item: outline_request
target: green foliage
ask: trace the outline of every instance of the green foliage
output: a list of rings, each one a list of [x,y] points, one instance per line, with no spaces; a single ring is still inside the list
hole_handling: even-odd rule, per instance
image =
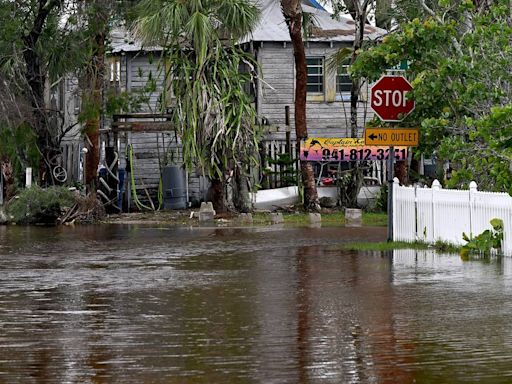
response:
[[[4,125],[0,116],[0,158],[6,158],[10,160],[13,167],[14,174],[18,180],[24,176],[25,168],[28,166],[36,168],[39,161],[40,154],[37,148],[36,141],[36,136],[31,127],[26,124],[22,124],[11,129],[7,124]]]
[[[73,192],[64,187],[51,187],[44,189],[37,186],[32,186],[31,188],[25,189],[15,198],[10,201],[7,205],[6,210],[8,214],[13,217],[13,221],[20,224],[47,224],[51,225],[55,224],[58,218],[63,212],[64,208],[68,208],[74,203],[75,199]]]
[[[267,173],[270,174],[279,175],[282,186],[298,185],[298,176],[297,171],[293,168],[296,162],[290,155],[285,153],[279,154],[277,159],[268,158],[267,163],[277,165],[280,169],[277,171]]]
[[[461,254],[463,257],[471,253],[477,253],[485,255],[489,255],[492,249],[501,250],[501,245],[503,238],[503,220],[494,217],[490,222],[492,229],[488,229],[476,236],[471,238],[465,233],[462,234],[463,238],[467,243],[462,247]]]
[[[474,179],[482,190],[512,192],[512,96],[510,63],[512,59],[510,40],[512,33],[512,21],[508,0],[498,0],[477,8],[471,1],[442,1],[437,4],[427,2],[434,11],[433,15],[423,16],[428,13],[421,9],[417,18],[401,25],[397,31],[386,36],[380,44],[366,48],[351,67],[352,76],[365,77],[372,81],[381,76],[385,69],[407,59],[410,68],[406,74],[414,88],[410,95],[416,102],[416,109],[403,121],[402,126],[419,126],[421,130],[420,146],[416,152],[435,156],[442,162],[449,160],[453,169],[453,178],[446,183],[450,187],[462,187]],[[383,124],[376,119],[372,125]]]
[[[251,81],[256,65],[254,58],[236,44],[248,32],[257,20],[258,10],[254,4],[245,0],[173,1],[163,1],[145,0],[140,6],[141,17],[136,21],[135,32],[148,44],[157,43],[164,47],[166,59],[171,64],[165,77],[172,80],[172,90],[175,101],[173,112],[173,121],[182,141],[184,161],[188,169],[199,167],[208,175],[214,178],[222,178],[225,169],[256,161],[254,156],[261,131],[255,124],[256,116],[252,98],[245,92],[244,85]],[[248,69],[245,73],[240,68]]]

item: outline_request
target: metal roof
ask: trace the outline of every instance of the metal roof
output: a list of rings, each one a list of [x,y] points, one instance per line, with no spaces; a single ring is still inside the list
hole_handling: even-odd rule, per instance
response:
[[[332,14],[321,8],[316,7],[317,2],[313,3],[306,0],[302,0],[302,11],[311,14],[313,26],[308,41],[349,42],[354,40],[355,24],[351,17],[347,16],[340,16],[339,20],[332,19]],[[289,34],[288,29],[283,17],[279,0],[254,0],[261,10],[261,19],[249,38],[245,38],[246,41],[268,41],[287,42],[291,41]],[[365,38],[370,39],[376,39],[386,34],[385,30],[367,24],[365,28]]]
[[[354,21],[348,16],[342,16],[337,20],[333,19],[331,14],[324,9],[314,0],[302,0],[302,11],[311,14],[313,26],[308,41],[343,42],[350,42],[354,40],[355,26]],[[291,41],[286,23],[282,14],[280,0],[249,0],[254,2],[261,9],[261,16],[259,22],[251,34],[243,39],[242,42],[289,42]],[[111,34],[111,49],[112,53],[131,52],[144,50],[149,51],[156,51],[161,50],[161,47],[144,47],[140,41],[135,40],[128,31],[121,29],[115,29]],[[385,30],[367,24],[365,28],[365,39],[376,39],[386,34]]]

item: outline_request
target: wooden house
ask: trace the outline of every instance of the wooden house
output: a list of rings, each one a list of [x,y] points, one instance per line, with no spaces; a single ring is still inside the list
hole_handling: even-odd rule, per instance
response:
[[[329,71],[327,63],[330,56],[342,47],[351,47],[354,39],[354,23],[348,16],[335,21],[315,0],[303,0],[303,10],[312,16],[311,34],[306,43],[308,74],[307,117],[308,129],[310,137],[350,137],[350,92],[351,82],[344,66],[340,71]],[[294,142],[293,115],[295,74],[293,50],[287,28],[282,15],[279,0],[255,0],[261,9],[261,19],[253,33],[241,42],[255,57],[259,65],[259,79],[253,93],[258,116],[265,127],[265,140],[284,140],[287,135],[289,140]],[[111,35],[111,49],[108,59],[110,92],[119,96],[133,95],[139,98],[139,112],[150,113],[160,113],[173,103],[168,93],[165,76],[166,63],[161,58],[161,49],[157,47],[144,47],[125,32],[117,29]],[[144,189],[155,191],[159,183],[162,166],[181,163],[181,150],[179,139],[171,129],[148,132],[143,126],[146,118],[136,119],[132,116],[111,123],[111,128],[123,126],[125,130],[115,135],[110,134],[104,135],[106,144],[118,146],[121,170],[131,165],[131,174],[137,187],[137,194],[145,195]],[[197,203],[205,199],[209,181],[196,172],[187,176],[187,200]],[[371,117],[365,101],[367,93],[363,93],[358,111],[359,126],[362,132],[363,124]],[[365,38],[376,39],[383,35],[383,30],[367,25],[365,29]],[[285,107],[290,111],[290,129],[286,127]],[[135,120],[139,120],[139,129],[126,128]],[[132,161],[126,161],[128,147],[132,153]]]
[[[351,81],[347,72],[348,64],[337,71],[329,71],[328,59],[341,48],[353,46],[355,27],[353,20],[349,17],[343,17],[335,21],[330,14],[314,1],[305,0],[302,11],[311,15],[310,34],[305,43],[308,76],[307,95],[307,115],[308,135],[314,137],[350,137],[350,99]],[[256,94],[256,103],[258,113],[269,127],[268,131],[271,136],[281,136],[285,128],[285,106],[291,106],[291,116],[292,138],[294,125],[293,116],[295,75],[293,49],[287,27],[282,14],[279,0],[261,0],[261,20],[248,40],[253,53],[259,64],[261,72]],[[361,129],[366,121],[371,118],[371,113],[366,106],[367,92],[363,92],[358,110],[358,122]],[[378,39],[386,32],[381,29],[368,25],[365,29],[365,38],[370,39]]]

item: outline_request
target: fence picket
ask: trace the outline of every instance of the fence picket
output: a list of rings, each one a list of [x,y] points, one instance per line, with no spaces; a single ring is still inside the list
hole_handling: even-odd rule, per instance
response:
[[[504,237],[502,245],[502,250],[505,255],[512,256],[512,197],[506,193],[481,192],[477,190],[476,183],[472,182],[469,190],[445,190],[440,188],[440,183],[436,179],[431,188],[419,188],[415,189],[414,207],[411,207],[411,187],[406,187],[394,185],[393,213],[394,233],[394,240],[409,241],[421,240],[431,244],[439,240],[462,246],[465,242],[462,237],[463,231],[469,236],[475,236],[492,227],[490,222],[494,217],[503,220],[504,230]],[[415,232],[410,230],[415,225]]]

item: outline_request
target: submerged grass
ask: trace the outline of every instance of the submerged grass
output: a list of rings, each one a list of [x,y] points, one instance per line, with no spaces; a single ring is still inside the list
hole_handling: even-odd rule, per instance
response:
[[[344,244],[340,246],[342,249],[354,251],[387,251],[403,249],[412,249],[419,250],[434,249],[440,252],[449,253],[460,253],[462,247],[443,242],[437,242],[433,245],[422,242],[368,242],[357,242]]]
[[[343,249],[355,251],[385,251],[401,249],[428,249],[432,247],[425,243],[415,242],[416,243],[398,242],[356,242],[354,243],[341,244],[341,248]]]
[[[364,226],[387,226],[387,215],[384,213],[367,213],[363,212],[363,216],[362,218]],[[288,213],[283,213],[284,224],[305,225],[309,224],[309,220],[308,213],[304,212],[292,212]],[[344,213],[340,211],[324,213],[321,214],[321,221],[323,225],[345,225],[345,218]],[[253,214],[253,224],[267,224],[271,222],[271,217],[269,213],[265,212],[257,212]]]

